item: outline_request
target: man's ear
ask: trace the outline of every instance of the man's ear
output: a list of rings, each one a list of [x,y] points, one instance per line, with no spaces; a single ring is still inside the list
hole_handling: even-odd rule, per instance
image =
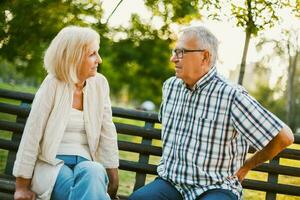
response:
[[[208,63],[209,65],[211,57],[211,56],[209,52],[208,51],[204,51],[203,54],[203,58],[202,60],[204,63]]]

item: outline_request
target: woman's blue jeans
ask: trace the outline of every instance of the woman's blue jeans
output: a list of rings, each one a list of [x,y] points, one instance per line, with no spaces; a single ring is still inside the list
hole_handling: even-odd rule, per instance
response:
[[[58,155],[57,158],[63,160],[64,164],[60,170],[52,193],[51,200],[111,200],[107,193],[108,179],[105,168],[101,164],[96,162],[90,161],[82,157],[73,155]]]

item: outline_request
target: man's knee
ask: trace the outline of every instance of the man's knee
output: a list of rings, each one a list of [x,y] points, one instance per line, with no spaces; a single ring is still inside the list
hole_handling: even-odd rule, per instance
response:
[[[150,196],[152,195],[141,192],[137,190],[138,191],[133,192],[129,197],[128,200],[150,200],[149,197]]]
[[[225,189],[211,189],[213,190],[209,190],[204,193],[199,197],[198,196],[197,200],[217,200],[221,199],[226,200],[236,200],[238,199],[236,195],[230,191]]]

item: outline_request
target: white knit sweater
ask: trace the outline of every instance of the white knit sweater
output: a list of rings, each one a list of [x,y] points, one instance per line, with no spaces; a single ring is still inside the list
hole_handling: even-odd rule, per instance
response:
[[[31,111],[26,123],[14,166],[13,173],[15,177],[32,178],[32,185],[31,189],[37,194],[39,199],[50,199],[51,193],[58,173],[64,161],[56,159],[57,152],[65,130],[70,114],[73,100],[74,86],[60,81],[52,75],[48,75],[43,82],[35,96]],[[92,160],[99,162],[106,168],[117,168],[119,164],[116,129],[112,121],[112,114],[109,93],[109,87],[107,81],[103,75],[99,74],[86,80],[86,85],[83,92],[84,96],[83,114],[85,119],[85,127],[88,144]]]

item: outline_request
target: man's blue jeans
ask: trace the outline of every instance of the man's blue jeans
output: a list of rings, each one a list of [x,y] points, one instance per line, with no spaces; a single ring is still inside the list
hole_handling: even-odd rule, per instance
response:
[[[183,200],[183,198],[176,188],[173,187],[169,182],[162,179],[162,178],[158,177],[152,182],[134,192],[129,198],[128,200]],[[222,189],[215,189],[207,191],[197,198],[197,200],[237,200],[237,197],[233,193],[228,190]]]
[[[100,164],[96,162],[90,161],[84,158],[79,156],[69,155],[58,155],[57,158],[63,160],[64,164],[61,169],[59,173],[52,193],[51,200],[108,200],[110,199],[107,193],[108,178],[106,172],[105,168]]]

